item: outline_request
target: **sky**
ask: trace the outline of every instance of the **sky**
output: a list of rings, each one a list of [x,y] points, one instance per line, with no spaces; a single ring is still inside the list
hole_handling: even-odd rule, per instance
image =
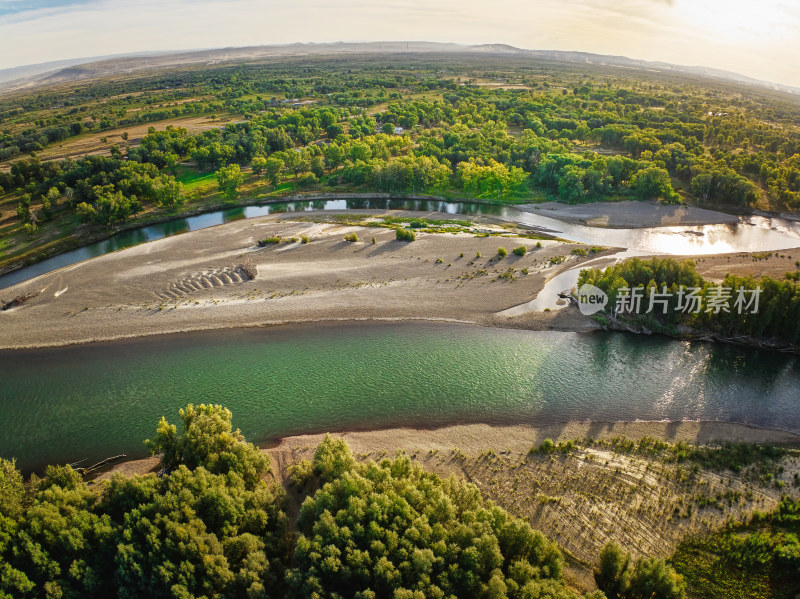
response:
[[[584,51],[685,65],[717,67],[760,79],[800,87],[800,2],[794,0],[329,0],[0,0],[0,69],[56,60],[148,51],[250,46],[300,42],[373,41],[430,41],[469,44],[502,43],[529,49]]]

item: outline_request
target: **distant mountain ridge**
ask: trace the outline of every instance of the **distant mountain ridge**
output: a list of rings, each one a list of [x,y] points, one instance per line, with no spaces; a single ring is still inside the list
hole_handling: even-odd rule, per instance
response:
[[[761,80],[724,70],[709,67],[676,65],[664,62],[642,60],[625,57],[573,51],[523,49],[505,44],[464,45],[451,43],[390,41],[379,42],[295,43],[291,44],[169,52],[143,52],[121,55],[65,60],[0,70],[0,90],[26,89],[48,84],[85,80],[117,74],[174,66],[213,64],[284,56],[321,55],[355,53],[477,53],[491,55],[517,55],[557,62],[592,64],[678,73],[719,79],[759,86],[800,96],[800,88]]]

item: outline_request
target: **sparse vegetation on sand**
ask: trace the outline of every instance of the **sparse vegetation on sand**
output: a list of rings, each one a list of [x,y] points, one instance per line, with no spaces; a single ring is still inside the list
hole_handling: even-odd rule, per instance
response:
[[[412,242],[416,240],[416,236],[415,232],[401,227],[396,229],[396,239],[401,241]]]

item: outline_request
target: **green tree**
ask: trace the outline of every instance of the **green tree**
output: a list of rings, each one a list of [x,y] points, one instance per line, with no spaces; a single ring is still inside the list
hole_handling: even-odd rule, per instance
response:
[[[608,599],[621,599],[628,588],[630,575],[629,571],[630,563],[630,554],[626,553],[615,543],[611,541],[604,546],[599,555],[599,565],[594,572],[595,581],[599,589],[603,591]]]
[[[256,156],[252,159],[251,166],[253,173],[260,177],[264,170],[265,172],[267,159],[263,156]]]
[[[684,599],[686,595],[683,577],[676,573],[674,569],[663,560],[654,558],[638,560],[630,580],[629,589],[625,597],[631,599]]]
[[[280,176],[285,166],[283,161],[276,157],[270,157],[265,162],[264,169],[268,180],[273,187],[277,187],[280,181]]]
[[[184,204],[185,200],[183,193],[183,185],[170,176],[158,187],[157,192],[158,203],[163,207],[172,210],[177,210]]]
[[[218,188],[225,198],[229,200],[235,199],[239,193],[239,187],[245,182],[245,176],[242,172],[238,164],[232,164],[227,166],[222,167],[216,171],[216,177],[218,184]]]
[[[201,466],[212,473],[219,474],[235,473],[243,479],[250,489],[270,470],[269,458],[250,443],[246,443],[239,429],[233,430],[231,421],[232,417],[231,411],[219,405],[201,404],[197,406],[190,404],[179,412],[182,423],[182,431],[178,435],[177,426],[168,423],[163,416],[158,424],[156,438],[144,441],[153,456],[161,454],[162,467],[169,471],[183,464],[191,470]]]
[[[668,200],[673,200],[677,198],[677,193],[673,190],[669,174],[665,169],[654,167],[649,167],[634,174],[631,184],[631,188],[637,197],[642,200],[657,198],[662,198]]]

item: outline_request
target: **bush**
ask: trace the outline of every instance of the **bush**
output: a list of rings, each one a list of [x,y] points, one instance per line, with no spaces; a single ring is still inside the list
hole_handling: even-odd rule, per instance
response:
[[[260,242],[262,245],[269,244],[278,244],[282,241],[280,236],[271,236],[264,239]]]
[[[672,567],[663,560],[654,558],[640,559],[632,563],[630,554],[624,551],[613,542],[608,542],[601,551],[599,567],[594,571],[595,581],[599,589],[604,592],[609,599],[682,599],[686,597],[685,587],[683,579]]]
[[[310,239],[308,235],[304,234],[301,237],[301,242],[304,244],[306,244],[310,242]]]
[[[412,231],[402,228],[398,228],[396,231],[396,239],[401,241],[412,242],[416,240],[416,234]]]
[[[349,233],[344,236],[344,240],[348,242],[358,242],[359,240],[357,233]]]
[[[527,247],[523,245],[521,245],[516,247],[512,250],[514,254],[521,257],[522,256],[526,255],[527,251]]]
[[[540,445],[538,449],[540,453],[547,453],[545,454],[552,453],[555,449],[555,445],[551,438],[546,438]]]
[[[315,185],[319,183],[318,177],[313,173],[306,173],[297,178],[297,182],[298,186],[307,188]]]
[[[503,247],[498,247],[497,253],[498,255],[501,259],[507,256],[508,255],[508,251]]]
[[[302,490],[314,476],[314,466],[312,460],[301,460],[287,468],[290,484]]]

